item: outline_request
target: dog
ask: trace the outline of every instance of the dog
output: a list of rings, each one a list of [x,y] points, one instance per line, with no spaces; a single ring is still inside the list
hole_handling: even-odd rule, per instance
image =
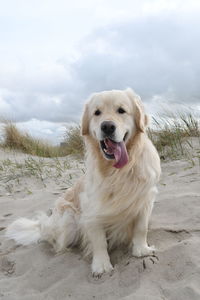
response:
[[[85,142],[86,154],[86,174],[73,187],[68,189],[64,197],[57,200],[50,216],[43,213],[33,220],[21,218],[9,225],[6,232],[7,237],[15,240],[18,244],[27,245],[42,240],[47,241],[53,246],[56,253],[62,252],[67,248],[80,244],[86,255],[92,255],[92,263],[91,267],[93,275],[99,277],[105,272],[112,272],[113,268],[108,252],[112,248],[122,244],[132,247],[132,254],[137,257],[153,255],[156,248],[147,244],[147,238],[148,224],[157,190],[156,185],[159,180],[161,171],[159,155],[146,133],[149,119],[145,112],[140,98],[131,88],[122,91],[118,90],[105,91],[93,94],[85,105],[84,112],[82,117],[81,132]]]

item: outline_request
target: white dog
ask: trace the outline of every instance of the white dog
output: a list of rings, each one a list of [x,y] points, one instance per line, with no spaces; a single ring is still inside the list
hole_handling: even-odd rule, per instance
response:
[[[139,257],[153,254],[155,248],[148,246],[147,241],[148,224],[157,190],[156,185],[160,175],[160,160],[157,152],[146,133],[146,128],[148,124],[148,119],[140,99],[130,88],[124,91],[114,90],[93,94],[85,106],[81,130],[85,141],[86,153],[86,175],[78,181],[76,185],[68,190],[64,198],[57,201],[51,216],[41,215],[36,220],[31,220],[24,218],[19,219],[12,223],[7,229],[6,235],[20,244],[26,245],[41,240],[45,240],[52,244],[57,253],[78,243],[82,246],[86,254],[92,254],[92,271],[95,276],[99,276],[103,273],[112,271],[112,267],[107,249],[120,244],[132,245],[132,255]]]

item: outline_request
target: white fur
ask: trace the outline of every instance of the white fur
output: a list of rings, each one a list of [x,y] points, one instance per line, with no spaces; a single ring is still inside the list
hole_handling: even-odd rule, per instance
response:
[[[111,272],[113,268],[111,264],[107,248],[111,248],[122,243],[132,246],[132,252],[134,256],[151,255],[155,249],[147,245],[147,238],[148,224],[157,191],[156,187],[160,174],[160,161],[157,152],[145,132],[147,121],[140,98],[129,89],[125,91],[113,91],[94,94],[86,105],[82,121],[82,133],[85,137],[86,151],[86,173],[84,179],[81,179],[78,185],[68,191],[64,199],[57,201],[51,216],[42,215],[37,220],[19,219],[8,227],[6,235],[19,243],[24,245],[41,240],[46,240],[52,244],[56,252],[62,251],[66,248],[80,242],[86,254],[92,255],[92,271],[95,276],[99,276],[104,272]],[[98,145],[101,135],[99,128],[103,120],[110,120],[116,123],[116,141],[122,141],[124,134],[128,131],[127,147],[129,147],[129,161],[122,169],[116,169],[112,166],[113,162],[106,161]],[[126,114],[120,115],[116,113],[117,108],[123,104],[126,110]],[[101,118],[94,117],[94,112],[97,108],[102,110]]]
[[[14,240],[18,243],[20,244],[27,245],[34,243],[39,240],[40,236],[41,236],[40,231],[39,221],[37,220],[32,220],[25,218],[21,218],[19,219],[18,219],[8,226],[6,233],[6,237],[7,237]]]

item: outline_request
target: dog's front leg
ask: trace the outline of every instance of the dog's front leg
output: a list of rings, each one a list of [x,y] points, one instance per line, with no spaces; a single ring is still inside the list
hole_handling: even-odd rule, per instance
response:
[[[105,232],[103,228],[98,224],[88,224],[85,228],[88,240],[91,245],[93,258],[92,261],[92,270],[93,276],[98,277],[99,277],[105,272],[111,272],[113,269],[107,249],[107,244]]]
[[[133,248],[132,252],[133,256],[140,257],[142,256],[153,255],[155,251],[155,247],[153,246],[148,246],[147,241],[147,236],[149,219],[152,210],[153,202],[146,204],[140,212],[137,217],[134,224],[133,239]]]

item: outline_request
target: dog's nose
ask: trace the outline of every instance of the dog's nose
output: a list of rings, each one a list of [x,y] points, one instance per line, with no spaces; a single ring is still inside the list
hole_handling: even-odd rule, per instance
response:
[[[105,121],[101,124],[101,128],[102,132],[109,136],[109,135],[113,134],[116,128],[116,127],[114,123],[115,122],[109,121]]]

